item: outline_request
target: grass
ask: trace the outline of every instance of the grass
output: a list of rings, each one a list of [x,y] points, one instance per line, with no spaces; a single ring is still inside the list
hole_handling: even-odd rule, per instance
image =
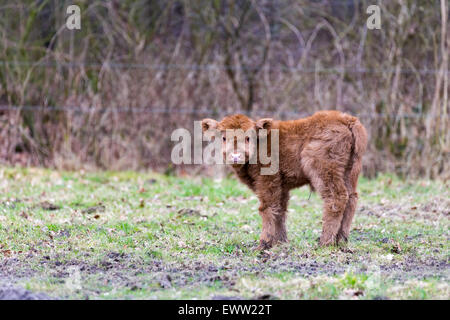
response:
[[[42,169],[0,168],[0,284],[11,283],[58,298],[83,299],[206,299],[222,297],[285,299],[449,299],[449,219],[450,197],[448,184],[437,181],[405,181],[391,175],[381,175],[375,180],[361,179],[359,188],[360,200],[349,242],[346,246],[321,248],[316,244],[321,228],[321,200],[306,187],[292,192],[289,208],[288,235],[290,242],[262,253],[255,252],[261,226],[256,197],[243,185],[231,178],[218,181],[197,177],[180,178],[149,173],[127,172],[61,172]]]

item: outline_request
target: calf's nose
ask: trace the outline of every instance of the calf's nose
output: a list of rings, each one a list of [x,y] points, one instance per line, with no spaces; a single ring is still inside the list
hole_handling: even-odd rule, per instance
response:
[[[231,152],[230,157],[232,161],[232,162],[237,163],[241,158],[241,154],[239,153],[232,153]]]

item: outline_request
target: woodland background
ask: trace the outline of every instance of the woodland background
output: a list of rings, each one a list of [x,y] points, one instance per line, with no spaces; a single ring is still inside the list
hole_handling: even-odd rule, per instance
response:
[[[402,176],[448,179],[450,170],[448,158],[450,150],[448,62],[450,41],[448,0],[397,0],[393,1],[337,0],[237,0],[166,0],[108,1],[0,0],[0,164],[50,167],[59,169],[158,170],[168,172],[192,171],[204,172],[201,166],[173,167],[170,160],[172,131],[180,127],[193,128],[193,121],[208,117],[220,118],[229,113],[240,112],[255,117],[269,116],[282,119],[290,119],[309,115],[318,110],[337,109],[359,116],[370,133],[370,145],[364,164],[365,176],[374,176],[381,171],[394,172]],[[66,9],[72,3],[81,7],[81,30],[68,30],[65,25],[67,17]],[[381,7],[381,30],[368,30],[366,9],[372,3]]]

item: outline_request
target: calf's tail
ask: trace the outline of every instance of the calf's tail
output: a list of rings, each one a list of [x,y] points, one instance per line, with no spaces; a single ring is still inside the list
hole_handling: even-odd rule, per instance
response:
[[[354,159],[358,158],[362,158],[367,146],[367,134],[366,130],[359,120],[355,119],[357,120],[355,121],[349,125],[349,128],[352,133],[353,140],[352,151],[352,156]]]
[[[360,172],[362,168],[362,158],[365,151],[367,147],[367,134],[366,130],[359,120],[354,118],[349,122],[348,127],[352,135],[352,141],[351,152],[348,165],[345,171],[348,178],[346,182],[348,183],[347,187],[349,191],[349,195],[355,194],[353,195],[357,198],[356,188],[358,177]]]

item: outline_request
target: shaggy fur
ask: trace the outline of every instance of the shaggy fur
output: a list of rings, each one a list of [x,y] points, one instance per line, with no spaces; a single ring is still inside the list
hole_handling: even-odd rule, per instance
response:
[[[322,233],[320,239],[320,245],[331,245],[348,239],[351,224],[355,211],[358,195],[356,191],[358,178],[362,165],[362,157],[367,145],[367,134],[365,129],[358,119],[347,114],[336,111],[321,111],[307,118],[288,121],[277,121],[270,119],[263,119],[256,121],[239,114],[226,117],[220,122],[210,119],[203,119],[202,126],[204,131],[218,128],[224,135],[225,129],[267,129],[270,138],[270,130],[279,129],[279,171],[273,175],[260,175],[261,164],[252,164],[248,163],[249,146],[242,147],[246,149],[246,159],[244,164],[233,164],[232,167],[239,179],[255,192],[260,201],[259,213],[262,218],[262,232],[258,249],[271,248],[275,243],[287,241],[286,228],[286,214],[290,190],[308,184],[321,195],[324,204]]]

